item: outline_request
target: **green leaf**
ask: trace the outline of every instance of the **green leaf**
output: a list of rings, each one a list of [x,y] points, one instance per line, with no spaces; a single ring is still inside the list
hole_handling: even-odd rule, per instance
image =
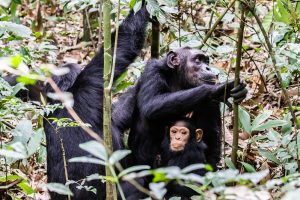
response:
[[[27,195],[29,195],[35,192],[33,188],[29,186],[29,184],[25,181],[23,181],[20,183],[16,185],[21,188]]]
[[[251,165],[245,162],[241,162],[241,163],[248,173],[249,172],[256,172],[255,168]]]
[[[108,155],[106,150],[103,144],[100,143],[94,140],[79,145],[80,148],[90,153],[96,157],[101,159],[105,161],[109,160],[108,159]]]
[[[161,182],[159,183],[151,183],[150,182],[149,187],[151,190],[155,195],[158,199],[162,199],[166,193],[167,191],[165,187],[165,183]]]
[[[249,134],[251,134],[251,123],[250,116],[247,111],[245,111],[240,105],[239,107],[239,117],[240,123],[241,123],[244,130]]]
[[[255,131],[261,131],[267,129],[269,129],[275,127],[286,125],[288,123],[284,120],[270,120],[265,123],[254,128],[252,129]]]
[[[204,195],[204,193],[202,189],[200,189],[202,188],[193,184],[184,184],[184,186],[185,186],[192,189],[193,190],[199,194]]]
[[[19,55],[15,55],[17,56],[14,56],[10,58],[10,62],[13,68],[15,68],[15,69],[19,67],[19,65],[22,61],[22,57]]]
[[[20,76],[17,78],[17,82],[20,82],[24,84],[25,85],[35,85],[37,81],[38,80],[25,76]]]
[[[262,156],[279,165],[280,163],[280,161],[276,158],[274,154],[268,151],[263,149],[259,149],[260,156],[261,154]]]
[[[126,169],[120,172],[118,175],[119,178],[130,173],[138,171],[150,169],[150,166],[146,165],[136,165],[138,166],[133,166]]]
[[[0,29],[4,29],[8,32],[12,33],[14,35],[19,37],[28,38],[30,37],[32,32],[31,29],[23,25],[18,24],[10,22],[4,21],[0,21]]]
[[[14,96],[21,90],[26,90],[26,86],[25,88],[23,83],[18,83],[13,87],[13,91],[12,95]]]
[[[224,159],[226,166],[230,169],[236,169],[235,165],[233,163],[229,157],[225,157],[225,161]]]
[[[73,194],[69,188],[69,187],[66,186],[60,183],[49,183],[47,184],[46,185],[47,189],[52,192],[55,192],[62,195],[68,195],[73,196]]]
[[[132,152],[129,150],[118,150],[114,152],[113,152],[109,159],[109,163],[112,165],[113,165],[117,162],[124,158]]]
[[[268,111],[264,111],[263,113],[256,117],[252,123],[252,129],[254,129],[269,118],[272,113],[271,111],[267,110]]]
[[[106,165],[106,163],[102,160],[95,158],[88,157],[84,156],[80,157],[76,157],[69,159],[69,162],[77,162],[90,163],[102,165]]]
[[[4,176],[0,177],[0,182],[3,182],[1,183],[8,181],[14,181],[21,178],[22,179],[24,179],[20,176],[16,175],[7,175],[9,176]]]
[[[291,15],[290,14],[285,8],[282,2],[282,0],[276,0],[277,4],[276,4],[274,12],[274,16],[277,21],[282,22],[288,25],[291,23],[290,20]]]
[[[273,22],[273,10],[270,11],[265,15],[262,23],[264,28],[265,28],[266,32],[269,32],[269,30]]]
[[[193,164],[191,165],[190,165],[186,167],[181,170],[182,173],[189,173],[195,170],[202,169],[206,168],[205,167],[205,164]]]
[[[131,0],[129,4],[130,5],[130,9],[134,9],[133,8],[135,5],[137,1],[138,0]]]
[[[134,12],[135,13],[139,11],[141,9],[142,5],[142,1],[140,1],[136,3],[133,8]]]
[[[12,135],[14,136],[13,142],[20,142],[24,144],[26,144],[29,140],[33,133],[32,124],[30,120],[21,120],[17,125],[15,129],[12,131]]]
[[[30,139],[27,146],[28,154],[28,156],[30,156],[36,152],[40,145],[42,141],[43,137],[43,129],[38,129],[33,135]]]

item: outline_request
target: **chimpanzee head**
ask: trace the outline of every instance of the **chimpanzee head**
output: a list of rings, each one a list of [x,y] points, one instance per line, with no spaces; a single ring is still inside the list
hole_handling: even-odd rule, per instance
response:
[[[200,85],[204,83],[209,84],[215,84],[217,79],[216,75],[209,66],[209,57],[199,50],[188,47],[184,47],[178,49],[174,51],[170,51],[167,55],[167,66],[177,71],[178,78],[182,87],[195,87]]]
[[[169,125],[166,130],[167,130],[166,135],[165,135],[161,145],[161,157],[160,161],[162,166],[177,166],[181,168],[191,165],[191,164],[206,163],[206,158],[205,154],[207,146],[202,140],[203,130],[196,128],[195,123],[189,118],[183,117],[178,119]],[[201,170],[196,173],[204,174],[206,170]]]
[[[183,118],[170,125],[169,136],[170,140],[169,145],[170,151],[174,152],[178,152],[183,151],[188,143],[200,142],[202,138],[203,134],[203,133],[202,129],[196,129],[196,127],[187,118]]]

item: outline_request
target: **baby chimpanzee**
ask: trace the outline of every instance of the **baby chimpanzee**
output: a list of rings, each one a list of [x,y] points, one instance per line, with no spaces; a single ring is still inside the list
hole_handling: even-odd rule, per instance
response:
[[[160,167],[177,166],[183,168],[193,164],[198,164],[203,163],[204,165],[207,161],[205,155],[206,146],[202,139],[203,133],[202,129],[197,129],[194,124],[192,120],[188,118],[181,118],[170,124],[170,125],[167,129],[167,133],[165,136],[161,146],[162,150],[161,153]],[[178,185],[174,182],[172,182],[167,185],[168,192],[166,196],[169,197],[175,196],[179,196],[183,198],[188,198],[192,196],[198,194],[194,191],[186,187]],[[205,169],[198,169],[192,172],[199,175],[205,175]]]

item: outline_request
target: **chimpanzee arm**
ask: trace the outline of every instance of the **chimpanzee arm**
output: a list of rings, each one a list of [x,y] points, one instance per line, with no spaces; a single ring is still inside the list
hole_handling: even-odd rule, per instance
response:
[[[166,88],[163,81],[159,76],[156,77],[150,79],[153,81],[148,81],[143,84],[140,90],[138,97],[138,104],[141,111],[148,119],[158,119],[166,117],[172,115],[176,116],[180,116],[195,109],[195,105],[196,106],[207,101],[212,101],[224,90],[225,84],[215,85],[210,85],[204,84],[200,86],[190,89],[173,92],[165,91],[161,88]],[[230,91],[233,87],[233,82],[229,82],[227,87]]]
[[[138,12],[134,14],[132,10],[130,15],[123,21],[119,28],[117,47],[116,64],[115,72],[114,77],[115,79],[120,76],[120,75],[134,60],[140,53],[144,43],[146,34],[145,32],[149,19],[149,13],[144,5]],[[99,78],[99,74],[102,80],[102,74],[104,61],[104,57],[103,46],[96,55],[83,71],[79,77],[80,80],[76,81],[75,85],[80,86],[84,85],[87,87],[92,83],[88,81],[94,77]],[[112,52],[113,52],[115,40],[115,33],[114,31],[111,38],[112,42]]]
[[[113,104],[112,115],[112,120],[115,127],[118,128],[119,132],[121,133],[127,129],[131,127],[130,126],[132,122],[132,116],[133,116],[136,104],[136,94],[137,86],[133,86],[128,89],[125,93],[121,95],[117,102]]]

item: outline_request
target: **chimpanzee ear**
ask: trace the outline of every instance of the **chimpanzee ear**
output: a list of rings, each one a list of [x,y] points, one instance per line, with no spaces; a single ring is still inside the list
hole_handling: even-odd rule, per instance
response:
[[[203,133],[202,129],[196,129],[196,133],[195,138],[196,136],[196,141],[199,142],[202,140]]]
[[[167,63],[168,67],[172,68],[173,69],[178,68],[180,65],[180,59],[177,53],[176,53],[172,51],[170,51],[167,55]]]

